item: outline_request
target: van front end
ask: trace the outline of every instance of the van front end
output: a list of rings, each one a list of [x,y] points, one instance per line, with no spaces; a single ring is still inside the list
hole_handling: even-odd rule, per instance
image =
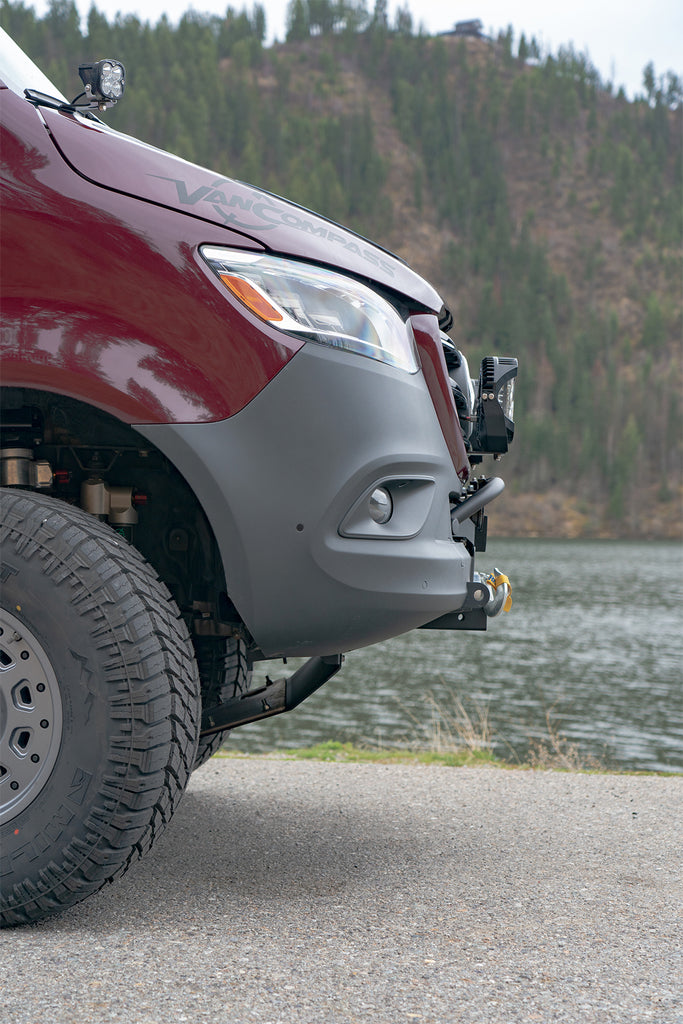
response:
[[[486,506],[504,487],[478,470],[484,455],[502,456],[513,437],[514,358],[488,356],[473,380],[466,359],[447,336],[451,318],[437,292],[402,260],[338,225],[257,188],[216,174],[112,130],[96,116],[121,100],[126,82],[123,64],[105,57],[79,66],[82,88],[70,102],[0,28],[0,192],[3,256],[1,291],[0,530],[3,569],[0,601],[0,925],[11,926],[39,921],[96,893],[148,851],[178,804],[192,772],[212,755],[232,728],[294,708],[340,669],[344,653],[417,628],[484,629],[489,618],[510,606],[510,584],[503,572],[478,573],[474,557],[486,547]],[[253,663],[292,655],[306,660],[287,677],[253,684]]]
[[[324,343],[305,344],[261,393],[236,415],[214,424],[140,424],[136,428],[170,458],[200,498],[220,546],[228,591],[262,658],[348,652],[427,624],[444,628],[484,629],[496,595],[482,585],[475,569],[475,551],[485,548],[485,506],[502,491],[502,480],[474,479],[469,462],[482,457],[471,453],[462,433],[461,418],[471,436],[477,428],[478,381],[463,389],[449,377],[436,315],[407,317],[403,330],[414,361],[406,368]],[[459,417],[452,391],[466,391],[471,405]],[[503,418],[501,406],[487,389],[483,394],[494,415]],[[451,344],[445,354],[452,361]]]

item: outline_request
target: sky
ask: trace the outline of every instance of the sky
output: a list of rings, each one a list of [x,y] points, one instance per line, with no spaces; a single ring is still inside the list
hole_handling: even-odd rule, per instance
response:
[[[415,27],[422,23],[427,32],[434,33],[452,28],[456,21],[480,18],[486,32],[495,35],[512,23],[516,42],[523,31],[528,38],[534,35],[543,49],[557,52],[558,48],[571,42],[577,51],[587,53],[604,81],[611,81],[616,89],[623,86],[629,99],[643,92],[643,67],[652,60],[658,76],[670,69],[683,78],[683,2],[679,0],[620,0],[574,0],[570,3],[551,0],[470,0],[465,4],[457,0],[389,0],[389,14],[392,22],[397,6],[407,6],[411,11]],[[175,24],[188,8],[223,16],[227,7],[253,9],[253,0],[103,0],[94,0],[96,7],[112,21],[117,12],[136,15],[142,20],[156,22],[163,13]],[[266,11],[267,42],[284,39],[288,0],[259,0]],[[25,6],[32,6],[41,17],[48,8],[48,0],[28,0]],[[77,9],[85,18],[92,0],[76,0]],[[375,0],[367,0],[368,10],[373,10]]]

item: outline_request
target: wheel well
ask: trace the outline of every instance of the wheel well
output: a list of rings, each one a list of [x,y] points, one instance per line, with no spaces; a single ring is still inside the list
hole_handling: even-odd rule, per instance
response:
[[[0,416],[0,449],[3,485],[33,488],[98,515],[137,548],[150,563],[171,592],[186,621],[196,647],[206,646],[206,640],[237,634],[246,636],[246,631],[228,595],[222,563],[212,528],[195,494],[167,457],[132,427],[91,405],[67,397],[29,388],[3,388]]]

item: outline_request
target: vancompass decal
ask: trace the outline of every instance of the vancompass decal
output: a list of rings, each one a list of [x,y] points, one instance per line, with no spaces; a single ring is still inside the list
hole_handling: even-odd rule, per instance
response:
[[[202,185],[189,192],[186,181],[158,175],[150,175],[175,185],[180,205],[193,206],[202,203],[208,203],[216,215],[229,227],[246,232],[254,231],[261,232],[284,226],[294,229],[343,247],[346,251],[362,258],[394,277],[394,268],[390,262],[381,258],[377,253],[364,247],[332,226],[326,227],[324,221],[306,218],[303,211],[299,212],[284,202],[274,201],[263,193],[255,191],[252,198],[245,197],[244,193],[230,193],[224,190],[234,184],[228,180],[219,178],[210,185]]]

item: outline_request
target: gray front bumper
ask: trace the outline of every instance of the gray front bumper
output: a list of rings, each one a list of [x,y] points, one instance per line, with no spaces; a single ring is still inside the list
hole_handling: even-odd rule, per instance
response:
[[[449,494],[461,491],[422,373],[412,375],[366,358],[308,343],[243,411],[225,421],[201,424],[143,425],[136,428],[168,456],[195,492],[215,533],[224,564],[228,594],[266,657],[346,652],[404,632],[461,607],[474,567],[465,545],[452,541]],[[366,496],[382,482],[394,495],[395,514],[384,528],[365,516]]]

